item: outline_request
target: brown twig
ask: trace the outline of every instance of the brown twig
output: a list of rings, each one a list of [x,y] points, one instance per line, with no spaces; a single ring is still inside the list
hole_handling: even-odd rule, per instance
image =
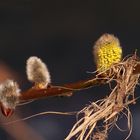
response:
[[[44,98],[56,96],[68,96],[75,91],[79,90],[83,90],[87,88],[94,87],[92,86],[98,85],[105,84],[107,80],[108,79],[100,78],[92,78],[90,79],[81,81],[73,83],[65,84],[62,86],[51,86],[47,88],[42,89],[36,88],[34,87],[22,93],[20,97],[20,101],[24,101],[28,100]]]
[[[107,79],[106,80],[103,76],[103,78],[92,78],[85,80],[73,83],[65,84],[61,86],[50,86],[49,88],[45,88],[41,89],[33,87],[33,88],[28,89],[28,90],[23,92],[20,97],[20,101],[22,101],[20,102],[34,99],[46,98],[48,97],[59,96],[67,96],[69,95],[70,97],[71,93],[72,93],[78,90],[83,90],[87,88],[90,88],[97,85],[101,85],[106,83]],[[133,71],[133,74],[137,74],[140,73],[140,62],[138,62]]]

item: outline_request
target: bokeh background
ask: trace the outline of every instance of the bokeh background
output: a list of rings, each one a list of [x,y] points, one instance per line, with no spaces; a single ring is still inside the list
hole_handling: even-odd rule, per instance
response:
[[[4,1],[0,1],[0,78],[1,82],[8,78],[12,78],[18,81],[22,90],[28,89],[31,85],[27,80],[25,67],[27,57],[34,55],[43,59],[47,64],[51,74],[53,84],[58,85],[70,82],[73,82],[87,78],[93,75],[91,72],[95,71],[95,66],[92,54],[92,48],[95,41],[104,33],[111,33],[117,36],[120,40],[124,55],[135,53],[136,48],[139,56],[140,52],[139,46],[140,44],[140,0],[134,0],[77,0],[73,1],[67,0],[40,0],[36,1],[26,0],[6,0]],[[30,116],[30,115],[46,111],[61,111],[68,112],[80,110],[91,102],[104,97],[108,94],[109,89],[107,86],[95,87],[91,89],[79,92],[68,99],[67,97],[62,98],[58,97],[39,100],[23,106],[19,106],[16,111],[15,115],[10,118],[6,119],[0,114],[0,140],[28,140],[32,139],[37,140],[63,140],[68,134],[73,125],[76,121],[76,116],[69,116],[47,115],[37,117],[21,122],[5,126],[3,123],[13,120]],[[131,109],[133,116],[133,131],[130,140],[136,140],[140,139],[140,135],[139,131],[140,127],[140,100],[138,100],[136,105],[132,106]],[[127,135],[129,131],[121,132],[114,128],[109,135],[109,140],[123,140]],[[127,122],[124,116],[120,121],[119,126],[123,129],[127,129]],[[137,87],[136,93],[139,97],[139,87]]]

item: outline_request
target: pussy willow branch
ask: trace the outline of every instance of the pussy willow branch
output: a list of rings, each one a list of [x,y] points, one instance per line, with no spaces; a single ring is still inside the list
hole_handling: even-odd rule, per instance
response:
[[[70,93],[73,93],[78,90],[83,90],[87,88],[90,88],[94,86],[99,85],[106,84],[107,80],[108,79],[102,78],[91,78],[89,79],[73,83],[63,84],[65,85],[59,86],[51,86],[47,88],[42,89],[31,87],[33,88],[28,89],[28,90],[23,92],[20,97],[20,101],[23,102],[21,101],[26,101],[36,99],[51,97],[58,96],[67,96],[72,94]],[[140,61],[135,67],[133,71],[133,74],[140,74]]]
[[[20,97],[20,101],[24,101],[34,99],[44,98],[48,97],[59,96],[68,96],[72,94],[70,93],[72,93],[79,90],[84,90],[84,89],[92,87],[96,85],[104,84],[106,81],[106,79],[98,78],[94,78],[86,80],[85,80],[73,83],[65,84],[61,86],[51,86],[47,88],[42,89],[36,88],[34,88],[34,87],[22,93]]]

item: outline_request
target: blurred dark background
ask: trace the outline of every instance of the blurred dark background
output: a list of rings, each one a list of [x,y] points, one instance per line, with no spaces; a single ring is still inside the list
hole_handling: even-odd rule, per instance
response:
[[[18,81],[23,91],[32,85],[27,81],[25,68],[26,60],[29,56],[35,55],[43,59],[47,64],[51,74],[53,84],[60,85],[64,83],[78,81],[89,77],[93,74],[86,72],[93,72],[95,68],[92,52],[92,47],[95,41],[104,33],[111,33],[117,36],[120,40],[124,56],[134,53],[135,49],[138,49],[138,55],[140,52],[139,48],[140,42],[140,1],[138,0],[93,0],[77,0],[73,1],[67,0],[52,1],[44,0],[33,1],[29,0],[5,0],[4,2],[0,1],[0,59],[1,69],[4,68],[3,72],[6,70],[11,72],[13,77]],[[63,140],[68,134],[76,120],[75,116],[44,115],[27,120],[24,122],[27,127],[30,127],[32,135],[28,135],[27,132],[23,131],[20,138],[18,138],[12,135],[10,130],[2,126],[0,129],[0,140],[26,140],[30,140],[34,134],[38,135],[38,140]],[[45,99],[33,102],[24,106],[21,106],[17,108],[16,114],[22,118],[29,116],[33,114],[45,111],[68,111],[68,112],[80,110],[91,102],[104,97],[108,94],[109,89],[106,85],[101,87],[97,87],[80,92],[69,98],[66,97],[62,98],[58,97]],[[138,100],[136,105],[132,106],[131,109],[133,116],[133,130],[130,140],[136,140],[140,139],[140,135],[139,131],[140,127],[140,104],[140,100]],[[109,136],[109,140],[123,140],[127,135],[129,131],[121,132],[117,129],[113,129]],[[120,127],[127,130],[127,122],[125,117],[120,120]],[[18,133],[22,131],[20,128],[22,124],[17,125],[16,123],[9,127],[13,129]],[[139,86],[136,91],[137,97],[140,89]],[[4,119],[2,114],[0,118]]]

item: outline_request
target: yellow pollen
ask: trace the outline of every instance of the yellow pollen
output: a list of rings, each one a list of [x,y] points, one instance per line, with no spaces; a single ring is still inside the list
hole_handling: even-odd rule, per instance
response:
[[[102,35],[100,38],[99,38],[95,44],[94,49],[93,47],[94,51],[93,50],[94,54],[94,57],[97,68],[98,73],[99,72],[101,72],[105,71],[111,67],[111,65],[112,65],[121,61],[122,57],[122,48],[121,48],[119,40],[113,35],[107,34]]]

